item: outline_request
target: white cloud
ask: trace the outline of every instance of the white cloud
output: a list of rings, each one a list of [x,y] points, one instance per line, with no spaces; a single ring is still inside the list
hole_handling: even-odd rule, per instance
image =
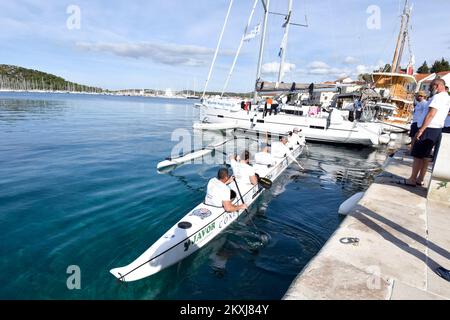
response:
[[[358,58],[357,60],[356,58],[351,56],[347,56],[344,60],[344,64],[350,64],[348,65],[355,64],[358,62]]]
[[[314,61],[308,65],[310,67],[308,68],[315,69],[326,69],[330,68],[325,62],[319,61]]]
[[[371,68],[365,65],[358,65],[356,68],[356,72],[357,74],[361,74],[368,73],[372,71]]]
[[[347,68],[338,68],[329,66],[328,64],[322,61],[314,61],[308,65],[308,69],[306,70],[306,74],[313,75],[324,75],[336,77],[343,77],[348,76],[351,72],[352,71]]]
[[[380,60],[374,65],[362,65],[364,64],[357,65],[354,74],[356,76],[366,73],[370,73],[385,66],[385,62],[381,60]]]
[[[169,65],[200,66],[207,64],[214,53],[214,49],[192,45],[182,45],[170,43],[156,43],[148,42],[126,43],[108,43],[100,42],[96,43],[80,42],[75,45],[82,50],[98,52],[107,52],[119,56],[139,59],[140,58],[148,58],[158,63]],[[219,54],[231,55],[233,52],[223,51]]]
[[[267,74],[276,74],[279,72],[280,64],[279,62],[269,62],[271,63],[267,63],[262,66],[262,73]],[[297,65],[285,62],[283,66],[283,71],[285,74],[288,73],[292,72],[295,70],[296,66]]]

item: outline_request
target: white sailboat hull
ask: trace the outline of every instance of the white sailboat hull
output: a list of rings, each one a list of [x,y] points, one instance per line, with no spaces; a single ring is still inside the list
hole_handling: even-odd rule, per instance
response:
[[[287,132],[296,127],[300,128],[306,139],[312,141],[326,142],[348,144],[355,144],[371,146],[379,144],[379,137],[381,133],[382,125],[377,123],[351,122],[343,119],[314,117],[309,117],[285,114],[269,115],[263,117],[263,112],[232,111],[204,106],[202,106],[202,121],[213,124],[216,123],[228,123],[232,122],[236,123],[239,128],[273,132]]]

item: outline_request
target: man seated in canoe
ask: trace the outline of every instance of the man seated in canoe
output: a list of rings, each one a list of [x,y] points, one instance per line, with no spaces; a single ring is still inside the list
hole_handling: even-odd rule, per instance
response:
[[[286,137],[281,135],[278,142],[273,142],[271,146],[271,153],[273,157],[278,158],[282,158],[291,153],[290,152],[288,145],[287,146],[288,141]]]
[[[249,165],[250,155],[250,151],[246,150],[242,153],[242,157],[232,155],[230,158],[231,160],[231,166],[237,183],[241,186],[246,190],[251,186],[259,184],[257,178],[255,169]]]
[[[233,212],[238,211],[242,209],[246,209],[248,207],[244,204],[238,205],[233,205],[232,202],[236,196],[236,193],[227,186],[232,182],[233,182],[234,178],[229,176],[228,169],[226,168],[221,168],[218,172],[217,177],[210,179],[210,180],[207,186],[207,191],[204,203],[207,205],[215,207],[223,207],[225,211],[229,212]]]
[[[304,146],[306,143],[305,137],[300,132],[302,131],[297,128],[294,128],[292,132],[289,132],[288,143],[289,147],[292,148],[296,147],[298,145]]]
[[[267,146],[260,150],[262,151],[256,153],[255,156],[255,162],[260,165],[264,165],[271,166],[275,164],[277,162],[276,161],[270,152],[270,148]]]
[[[274,142],[269,146],[264,147],[261,152],[255,153],[255,162],[258,164],[271,166],[276,164],[277,159],[282,158],[287,155],[291,155],[290,154],[287,137],[281,135],[278,142]]]

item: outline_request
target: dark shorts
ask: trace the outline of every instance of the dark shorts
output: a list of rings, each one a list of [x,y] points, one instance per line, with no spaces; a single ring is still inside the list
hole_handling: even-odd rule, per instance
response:
[[[444,127],[442,130],[443,133],[450,133],[450,127]]]
[[[420,139],[415,142],[413,148],[411,152],[411,156],[422,159],[425,158],[430,157],[433,148],[440,139],[442,133],[442,129],[438,128],[427,128],[424,132]]]
[[[413,138],[416,134],[419,128],[418,129],[417,122],[413,122],[415,123],[412,123],[410,130],[409,137]]]

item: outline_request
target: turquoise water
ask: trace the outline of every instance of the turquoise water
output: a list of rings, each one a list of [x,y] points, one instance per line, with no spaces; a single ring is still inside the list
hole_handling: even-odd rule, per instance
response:
[[[310,144],[310,155],[301,159],[307,169],[306,173],[301,173],[294,167],[288,168],[251,210],[251,219],[243,217],[206,246],[180,263],[144,280],[126,284],[119,283],[109,272],[111,268],[126,265],[144,251],[203,198],[207,180],[216,173],[218,166],[205,164],[185,165],[168,174],[157,174],[155,165],[169,155],[176,141],[171,141],[172,130],[181,128],[192,131],[191,127],[198,114],[191,101],[130,97],[114,97],[50,94],[0,93],[0,299],[280,299],[297,274],[318,251],[340,222],[337,212],[340,203],[357,191],[365,189],[383,158],[383,153],[372,149]],[[69,290],[65,282],[69,276],[66,272],[69,265],[78,265],[81,271],[81,289]]]

